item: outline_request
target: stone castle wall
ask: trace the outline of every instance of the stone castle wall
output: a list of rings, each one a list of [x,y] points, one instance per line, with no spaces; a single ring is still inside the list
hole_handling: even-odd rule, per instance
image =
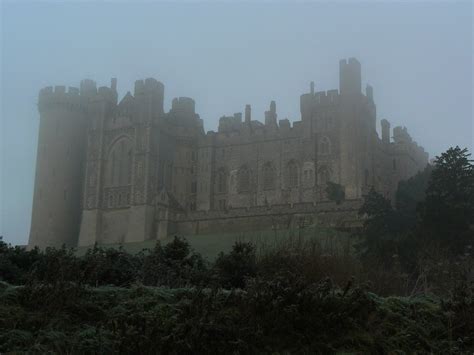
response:
[[[340,61],[340,89],[316,92],[312,82],[309,92],[300,96],[301,120],[292,122],[287,119],[279,119],[275,101],[271,102],[261,121],[252,119],[251,105],[246,105],[244,112],[221,117],[217,131],[204,132],[203,121],[195,111],[194,99],[183,97],[173,99],[170,112],[163,111],[164,85],[154,79],[136,80],[133,96],[129,91],[118,103],[116,79],[112,79],[110,87],[97,87],[92,80],[82,80],[80,89],[58,87],[42,89],[39,96],[40,128],[30,247],[66,244],[70,246],[130,242],[166,237],[175,233],[214,233],[288,227],[303,219],[310,223],[342,227],[357,225],[357,210],[363,196],[372,187],[392,199],[398,182],[411,176],[426,166],[429,156],[410,136],[406,128],[394,127],[392,141],[389,121],[382,120],[382,138],[376,134],[376,110],[372,87],[367,86],[365,94],[361,92],[361,65],[355,58]],[[328,181],[340,184],[345,189],[346,201],[339,206],[328,200],[324,190]]]

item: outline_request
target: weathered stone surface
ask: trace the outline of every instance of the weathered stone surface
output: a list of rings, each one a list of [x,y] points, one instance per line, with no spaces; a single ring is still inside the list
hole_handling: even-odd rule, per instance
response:
[[[376,134],[376,109],[373,99],[373,88],[368,85],[365,96],[361,91],[361,64],[354,58],[340,61],[340,89],[316,92],[312,83],[309,92],[300,96],[301,120],[292,123],[286,119],[278,119],[277,106],[272,100],[261,121],[252,120],[251,106],[246,104],[244,120],[241,113],[221,117],[217,132],[204,132],[203,122],[195,111],[194,100],[184,97],[174,99],[169,113],[163,111],[164,85],[153,79],[136,81],[133,97],[129,92],[118,104],[115,79],[110,88],[102,87],[97,90],[94,82],[84,79],[80,89],[46,88],[39,92],[39,109],[41,115],[30,246],[90,245],[95,242],[112,243],[162,239],[171,234],[230,232],[293,227],[299,223],[346,227],[357,225],[357,209],[365,192],[372,187],[392,199],[399,180],[408,178],[426,166],[429,156],[410,136],[405,128],[395,126],[391,142],[389,121],[382,120],[382,138]],[[325,190],[327,180],[344,186],[347,201],[339,205],[327,201]]]

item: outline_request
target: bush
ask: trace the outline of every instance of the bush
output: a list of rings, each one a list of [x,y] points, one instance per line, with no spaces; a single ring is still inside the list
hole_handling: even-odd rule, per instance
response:
[[[233,246],[231,252],[227,254],[221,252],[216,260],[214,265],[218,282],[222,287],[229,288],[244,288],[246,279],[247,279],[256,275],[256,260],[255,247],[253,244],[246,242],[236,242]]]
[[[156,286],[165,285],[171,287],[182,287],[192,285],[198,285],[206,282],[208,278],[208,271],[207,264],[200,254],[194,253],[191,249],[187,241],[176,236],[172,242],[163,247],[158,241],[153,251],[144,257],[144,262],[141,274],[141,280],[145,285]]]
[[[83,282],[93,286],[106,285],[128,286],[137,281],[143,262],[143,253],[136,255],[129,254],[121,246],[117,249],[110,248],[106,249],[94,245],[93,249],[88,249],[84,257],[80,258],[82,277]]]

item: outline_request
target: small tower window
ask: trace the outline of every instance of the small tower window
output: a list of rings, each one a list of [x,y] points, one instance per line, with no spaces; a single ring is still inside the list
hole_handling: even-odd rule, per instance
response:
[[[319,145],[319,150],[320,154],[325,154],[323,155],[330,154],[331,149],[330,145],[330,141],[328,137],[323,137]]]

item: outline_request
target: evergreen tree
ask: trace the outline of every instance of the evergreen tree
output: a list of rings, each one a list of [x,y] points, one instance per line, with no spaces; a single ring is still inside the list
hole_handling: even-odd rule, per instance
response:
[[[474,223],[474,166],[467,149],[462,149],[456,146],[436,157],[434,167],[426,193],[425,203],[421,206],[420,210],[423,230],[428,231],[430,236],[437,238],[440,242],[449,244],[452,246],[461,246],[465,237],[472,238],[472,226]]]

